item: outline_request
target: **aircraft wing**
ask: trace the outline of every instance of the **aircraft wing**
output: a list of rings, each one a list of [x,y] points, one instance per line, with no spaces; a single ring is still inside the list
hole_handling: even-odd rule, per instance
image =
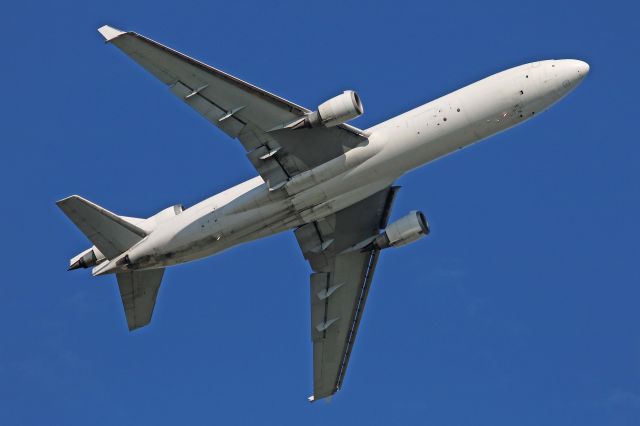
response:
[[[309,261],[313,271],[310,277],[311,321],[311,335],[313,346],[314,394],[308,399],[312,401],[332,395],[341,387],[359,326],[379,254],[377,250],[370,251],[348,250],[368,238],[378,235],[381,229],[386,226],[391,206],[398,187],[390,187],[324,219],[304,225],[296,230],[295,234],[304,256]]]
[[[103,26],[98,30],[107,41],[115,45],[153,75],[169,87],[170,91],[212,123],[233,138],[238,138],[247,152],[247,156],[270,188],[280,187],[292,176],[315,167],[341,155],[367,139],[362,131],[350,125],[342,124],[335,127],[322,127],[292,130],[284,127],[309,113],[307,109],[257,87],[134,32],[124,32],[108,26]]]

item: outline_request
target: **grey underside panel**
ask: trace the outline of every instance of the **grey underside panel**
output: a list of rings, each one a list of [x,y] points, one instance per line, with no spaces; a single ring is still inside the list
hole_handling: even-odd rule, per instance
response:
[[[100,251],[109,259],[116,257],[131,247],[145,236],[145,232],[124,219],[105,209],[78,196],[71,196],[56,203],[59,207]]]
[[[355,251],[341,253],[346,249],[370,237],[379,233],[380,229],[385,227],[397,187],[391,187],[323,220],[305,225],[296,231],[296,236],[303,252],[315,272],[310,277],[311,332],[313,345],[314,385],[314,398],[319,399],[333,394],[341,387],[360,322],[379,254],[378,251]]]
[[[174,94],[231,137],[238,138],[244,147],[250,160],[262,177],[273,187],[292,176],[321,164],[340,155],[366,140],[359,130],[345,125],[329,128],[320,127],[311,129],[291,130],[272,130],[289,123],[305,115],[308,110],[158,43],[135,33],[126,33],[115,38],[111,42],[169,87]],[[269,156],[264,155],[270,152],[277,152]]]
[[[158,292],[164,272],[164,268],[158,269],[139,271],[134,271],[117,274],[117,280],[129,330],[133,330],[145,326],[150,322],[154,308]]]

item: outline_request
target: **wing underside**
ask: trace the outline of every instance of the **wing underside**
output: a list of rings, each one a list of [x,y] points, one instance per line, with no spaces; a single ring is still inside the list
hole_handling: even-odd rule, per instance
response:
[[[271,189],[279,188],[292,177],[337,157],[367,141],[367,134],[345,123],[334,127],[318,127],[292,130],[288,126],[308,114],[309,110],[203,63],[141,35],[104,26],[98,30],[108,42],[112,43],[168,87],[172,93],[214,125],[233,138],[237,138],[246,150],[248,159]],[[312,266],[311,285],[311,332],[314,349],[314,400],[332,395],[342,383],[379,255],[377,251],[345,250],[376,234],[385,226],[397,187],[390,187],[348,208],[319,221],[307,224],[296,230],[296,235],[304,255]],[[135,291],[136,276],[118,277],[130,328],[144,325],[150,318],[161,275],[145,277],[145,282],[158,284],[141,286],[145,289],[141,294]],[[138,306],[144,313],[143,317],[138,314]]]
[[[351,247],[379,233],[380,229],[385,227],[393,200],[398,188],[390,187],[350,207],[320,221],[307,224],[296,230],[296,236],[303,252],[313,269],[310,279],[311,335],[313,347],[314,391],[311,401],[330,396],[341,387],[362,316],[379,255],[377,250],[370,251],[350,250]]]
[[[293,176],[317,166],[341,155],[366,140],[364,133],[353,126],[342,124],[335,127],[322,127],[294,130],[285,127],[308,114],[309,110],[201,62],[139,34],[121,31],[105,26],[99,29],[106,40],[117,47],[168,87],[172,93],[214,125],[233,138],[237,138],[246,150],[248,158],[271,189],[279,187]]]

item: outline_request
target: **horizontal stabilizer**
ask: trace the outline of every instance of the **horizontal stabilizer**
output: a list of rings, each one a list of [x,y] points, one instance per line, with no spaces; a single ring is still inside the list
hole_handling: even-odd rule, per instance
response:
[[[113,259],[133,246],[147,235],[145,231],[119,216],[77,195],[73,195],[57,202],[58,206],[98,249],[104,254],[107,259]]]
[[[150,322],[154,308],[158,292],[164,272],[164,268],[159,269],[125,272],[117,274],[117,279],[128,325],[129,331],[145,326]]]

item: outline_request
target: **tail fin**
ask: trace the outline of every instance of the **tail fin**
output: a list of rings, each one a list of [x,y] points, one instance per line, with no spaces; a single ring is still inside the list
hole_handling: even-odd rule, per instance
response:
[[[73,195],[57,202],[58,206],[69,218],[108,259],[113,259],[127,250],[147,235],[145,231],[119,216],[77,195]]]

